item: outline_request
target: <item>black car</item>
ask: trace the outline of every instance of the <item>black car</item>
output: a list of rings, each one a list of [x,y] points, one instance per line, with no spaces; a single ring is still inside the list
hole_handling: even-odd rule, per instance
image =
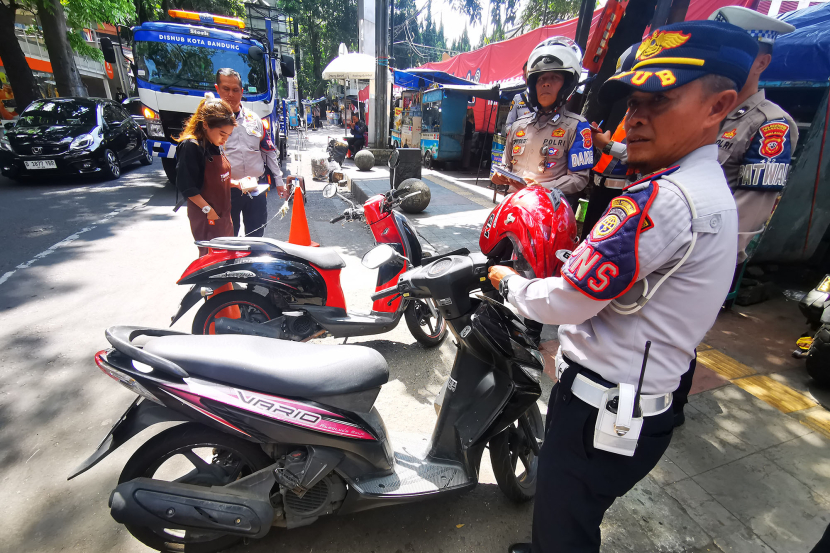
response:
[[[25,175],[34,176],[38,175],[100,173],[109,178],[114,179],[120,176],[122,166],[138,161],[145,165],[152,164],[152,156],[147,147],[145,134],[131,116],[117,103],[111,100],[98,98],[49,98],[37,100],[28,106],[14,126],[0,140],[0,165],[3,175],[14,179]]]

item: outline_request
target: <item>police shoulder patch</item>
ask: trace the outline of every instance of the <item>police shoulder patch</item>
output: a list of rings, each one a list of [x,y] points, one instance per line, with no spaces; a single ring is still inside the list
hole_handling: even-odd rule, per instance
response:
[[[572,143],[568,153],[568,168],[572,171],[579,171],[593,167],[594,162],[593,157],[593,147],[590,126],[586,121],[580,120],[577,125],[576,132]]]
[[[740,168],[740,175],[737,188],[747,189],[776,191],[782,189],[786,183],[790,167],[792,152],[792,142],[789,125],[784,118],[764,122],[754,135],[746,152]]]
[[[627,193],[614,199],[599,222],[592,230],[588,237],[572,254],[562,271],[562,276],[585,295],[600,302],[615,299],[629,290],[637,280],[639,265],[637,256],[638,242],[641,233],[654,225],[648,217],[648,210],[659,192],[659,186],[656,180],[652,180],[649,184],[632,193]]]

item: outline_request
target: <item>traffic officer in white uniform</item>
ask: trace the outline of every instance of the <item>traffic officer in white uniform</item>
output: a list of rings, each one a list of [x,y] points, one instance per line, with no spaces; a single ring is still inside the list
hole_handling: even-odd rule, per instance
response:
[[[757,55],[757,42],[739,28],[722,22],[690,21],[658,28],[640,44],[632,70],[612,76],[600,89],[604,102],[628,95],[626,122],[629,165],[647,176],[614,199],[587,239],[573,252],[559,278],[526,280],[507,267],[491,267],[489,277],[523,316],[559,326],[558,380],[548,403],[546,435],[539,460],[532,544],[515,544],[509,551],[541,553],[597,553],[601,547],[600,524],[606,510],[654,467],[670,443],[673,426],[671,398],[701,339],[713,324],[731,282],[737,248],[738,211],[717,159],[716,140]],[[648,342],[651,350],[643,373],[644,351]]]
[[[529,102],[526,88],[525,90],[515,95],[511,103],[511,107],[506,119],[504,130],[505,136],[509,133],[511,125],[518,119],[526,116],[532,113]],[[527,73],[527,60],[522,67],[524,82],[527,83],[528,74]]]
[[[506,139],[504,161],[508,170],[519,175],[529,184],[538,184],[551,189],[556,188],[563,192],[573,207],[575,200],[588,183],[593,160],[593,150],[590,126],[584,118],[563,108],[566,101],[576,87],[581,73],[581,51],[573,41],[566,37],[550,37],[537,45],[528,58],[528,93],[530,104],[537,111],[514,122]],[[495,185],[512,185],[514,189],[522,188],[522,184],[495,172],[492,180]]]
[[[231,165],[231,178],[237,181],[247,177],[267,182],[266,165],[274,179],[278,194],[282,197],[288,196],[283,182],[276,149],[271,139],[270,129],[266,128],[260,117],[242,105],[242,79],[237,71],[227,68],[217,70],[215,86],[219,96],[229,104],[233,110],[238,124],[224,146],[225,155]],[[244,219],[246,236],[262,237],[267,220],[267,193],[258,193],[243,194],[237,189],[231,189],[231,212],[234,228],[234,235],[238,235],[241,225],[241,219]]]

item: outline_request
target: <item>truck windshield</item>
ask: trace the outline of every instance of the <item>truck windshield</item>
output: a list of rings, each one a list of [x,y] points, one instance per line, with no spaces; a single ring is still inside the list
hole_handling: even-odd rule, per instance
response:
[[[163,42],[135,41],[135,56],[138,78],[156,85],[165,86],[174,86],[202,90],[214,90],[215,74],[220,68],[232,68],[241,75],[244,94],[249,95],[261,94],[267,91],[267,84],[265,58],[256,61],[247,55],[247,45],[240,45],[240,51],[236,51],[191,45],[182,45]]]

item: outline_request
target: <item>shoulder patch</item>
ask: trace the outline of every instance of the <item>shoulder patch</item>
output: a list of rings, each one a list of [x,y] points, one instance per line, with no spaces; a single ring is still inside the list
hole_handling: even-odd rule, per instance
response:
[[[580,121],[577,125],[573,143],[572,143],[568,153],[568,168],[572,171],[580,171],[592,168],[594,163],[593,156],[593,148],[590,127],[587,122]]]
[[[790,168],[792,149],[790,125],[783,118],[769,121],[761,125],[753,137],[741,163],[738,188],[745,189],[778,191],[782,189],[786,183]]]
[[[615,299],[629,290],[637,280],[639,271],[638,252],[638,243],[641,232],[654,226],[648,216],[648,210],[659,192],[659,184],[653,180],[643,189],[630,194],[625,194],[614,199],[599,222],[595,225],[588,237],[572,254],[562,270],[562,276],[585,295],[600,302]]]

